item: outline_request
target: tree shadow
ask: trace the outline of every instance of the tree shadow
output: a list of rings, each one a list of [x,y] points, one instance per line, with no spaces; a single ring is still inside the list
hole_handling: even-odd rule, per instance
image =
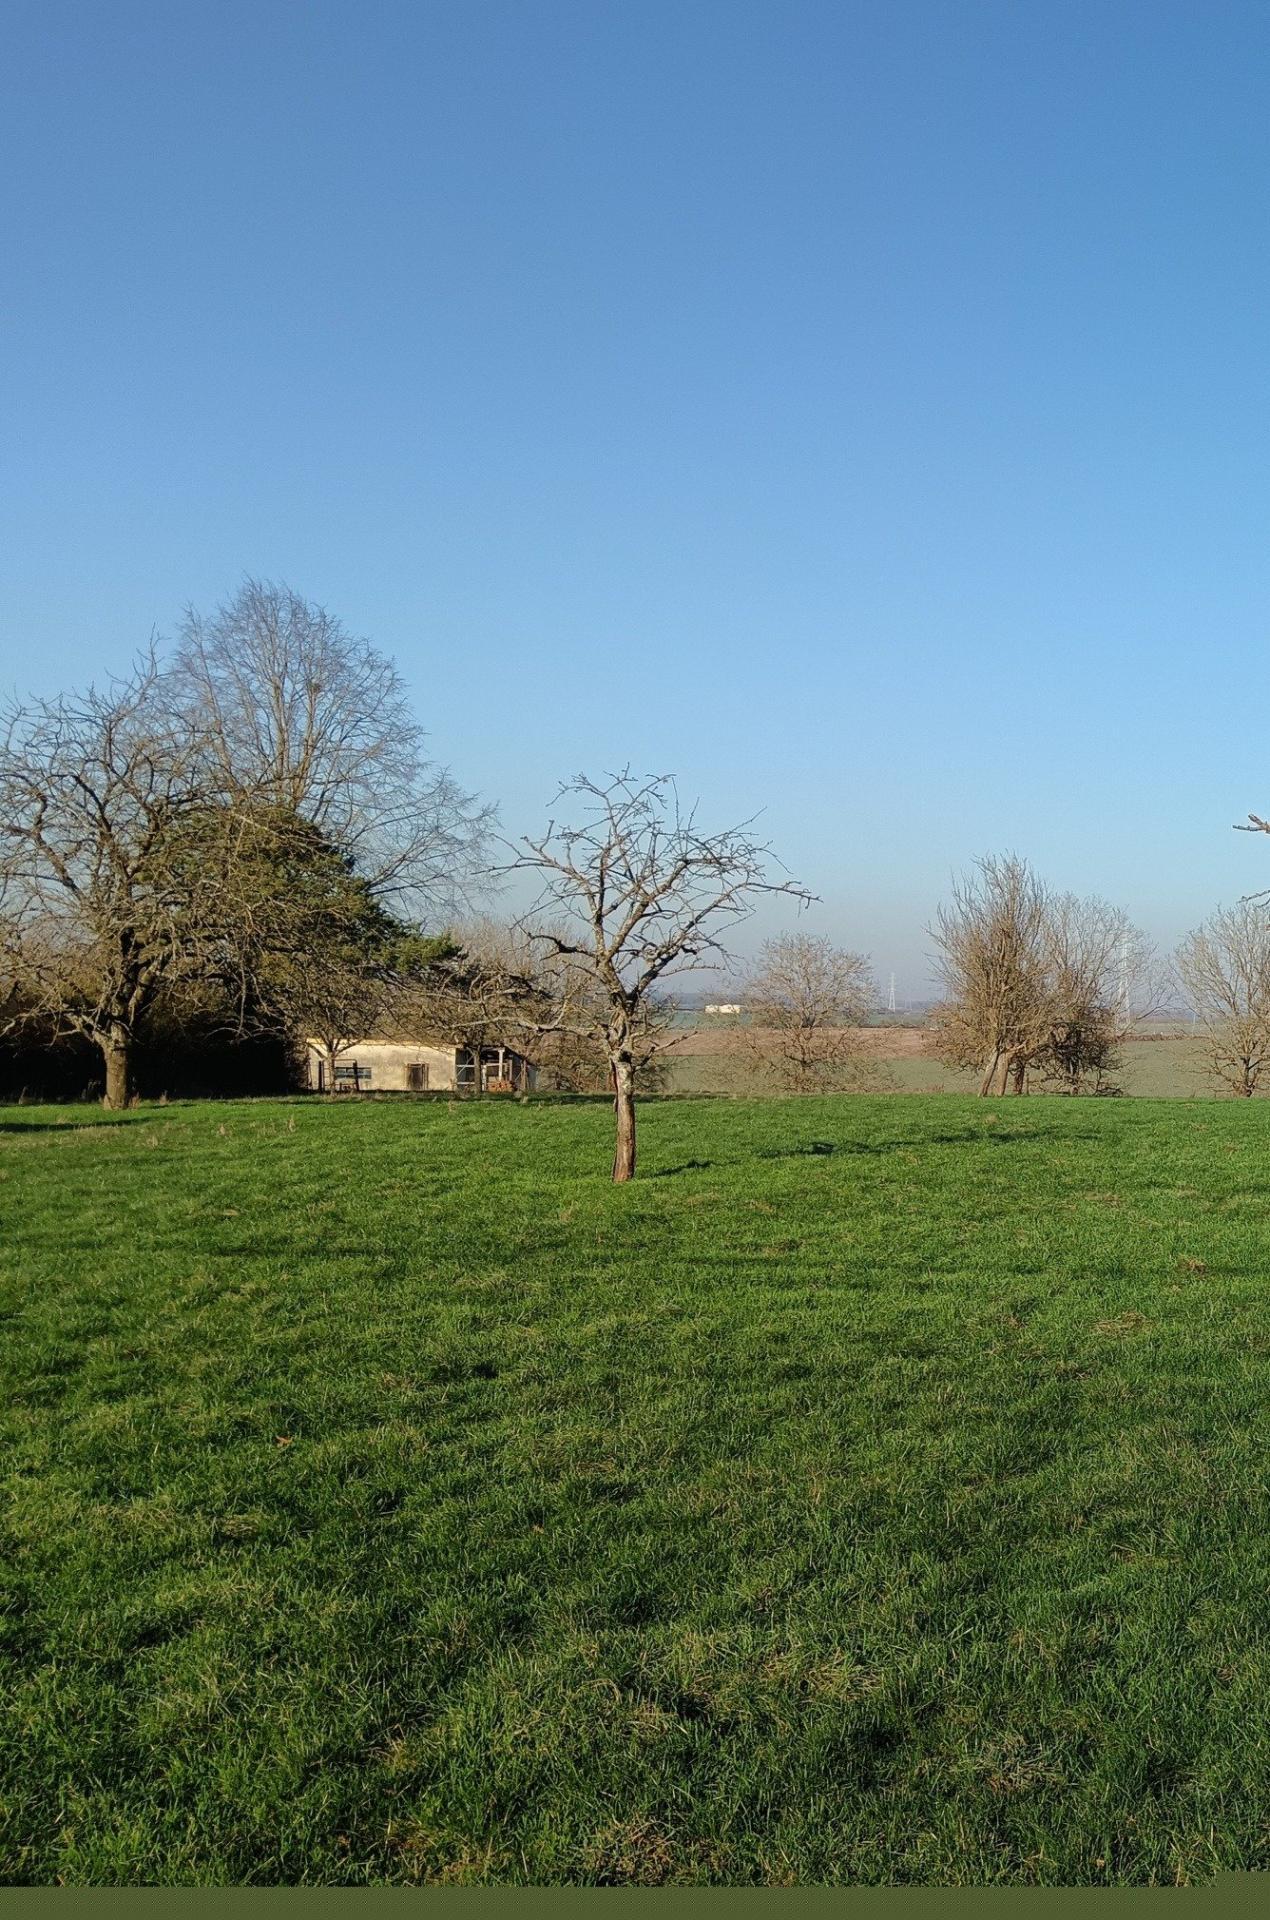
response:
[[[810,1157],[825,1157],[840,1153],[855,1156],[876,1156],[905,1149],[912,1149],[916,1143],[910,1140],[875,1142],[850,1141],[840,1142],[815,1141],[760,1151],[755,1157],[764,1160]]]
[[[101,1113],[92,1118],[50,1121],[37,1119],[27,1120],[0,1119],[0,1133],[71,1132],[81,1130],[123,1126],[152,1120],[154,1115],[142,1112]]]
[[[838,1154],[850,1157],[878,1157],[901,1152],[915,1154],[927,1147],[973,1145],[1002,1146],[1044,1140],[1047,1136],[1028,1127],[1017,1128],[985,1126],[874,1141],[862,1140],[831,1141],[820,1139],[756,1151],[753,1159],[769,1161],[791,1158],[829,1157]],[[665,1179],[692,1172],[709,1170],[720,1163],[707,1159],[692,1159],[672,1166],[654,1170],[646,1176],[650,1179]],[[1063,1140],[1098,1138],[1092,1130],[1064,1129]],[[734,1165],[752,1156],[741,1154],[728,1162]]]
[[[919,1153],[923,1148],[946,1145],[979,1145],[998,1146],[1043,1141],[1049,1136],[1029,1128],[982,1127],[915,1135],[881,1141],[853,1140],[834,1142],[819,1140],[760,1151],[755,1157],[767,1160],[789,1158],[826,1156],[839,1153],[851,1156],[876,1157],[898,1152]],[[1092,1130],[1063,1129],[1062,1140],[1099,1138]]]

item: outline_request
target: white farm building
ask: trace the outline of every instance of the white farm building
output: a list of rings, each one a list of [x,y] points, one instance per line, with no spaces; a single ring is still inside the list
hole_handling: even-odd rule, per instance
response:
[[[536,1069],[523,1056],[504,1046],[462,1047],[394,1039],[365,1039],[342,1044],[332,1063],[326,1045],[312,1038],[306,1044],[308,1087],[317,1092],[416,1092],[451,1090],[456,1092],[517,1093],[531,1090],[536,1080]]]

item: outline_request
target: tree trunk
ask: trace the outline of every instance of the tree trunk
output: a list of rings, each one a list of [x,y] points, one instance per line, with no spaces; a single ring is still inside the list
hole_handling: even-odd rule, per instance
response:
[[[99,1042],[105,1065],[105,1089],[103,1104],[107,1109],[120,1110],[128,1107],[132,1094],[132,1051],[131,1038],[122,1027],[114,1027]]]
[[[636,1164],[636,1123],[634,1093],[634,1064],[627,1054],[611,1061],[616,1121],[616,1142],[612,1177],[614,1182],[625,1182],[633,1177]]]
[[[1026,1073],[1026,1058],[1021,1055],[1014,1060],[1012,1067],[1013,1090],[1016,1095],[1023,1095],[1026,1091],[1025,1077]]]
[[[1001,1057],[999,1049],[988,1058],[982,1078],[979,1092],[981,1097],[987,1097],[993,1094],[996,1089],[997,1074]]]

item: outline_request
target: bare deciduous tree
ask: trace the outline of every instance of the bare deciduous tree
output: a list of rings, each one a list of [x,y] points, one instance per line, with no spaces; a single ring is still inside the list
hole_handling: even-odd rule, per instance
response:
[[[326,1008],[336,1024],[384,989],[382,966],[362,963],[358,949],[390,899],[435,908],[461,895],[482,861],[492,817],[428,759],[396,669],[327,614],[284,589],[252,582],[210,622],[190,614],[176,663],[163,667],[153,646],[129,675],[86,693],[13,706],[0,723],[0,981],[13,983],[5,1022],[87,1035],[103,1054],[108,1105],[129,1100],[137,1035],[161,992],[171,1007],[177,982],[220,987],[242,1023],[271,1011]]]
[[[554,1031],[542,1034],[537,1041],[536,1061],[540,1088],[598,1095],[611,1089],[612,1074],[602,1037],[596,1033]],[[633,1034],[632,1059],[636,1083],[644,1095],[662,1095],[669,1086],[673,1054],[683,1035],[673,1027],[665,1004],[643,1009]]]
[[[737,1030],[741,1048],[758,1070],[792,1092],[812,1092],[838,1083],[859,1058],[859,1030],[878,1000],[870,964],[865,956],[835,947],[827,938],[788,932],[765,942],[744,990],[748,1024]]]
[[[462,791],[449,772],[428,758],[425,738],[395,664],[365,640],[354,637],[326,610],[279,584],[250,580],[210,618],[188,610],[175,663],[175,679],[206,736],[222,793],[304,818],[351,857],[380,897],[397,896],[411,916],[452,912],[484,865],[494,811]]]
[[[4,716],[0,740],[0,916],[9,977],[20,995],[23,1017],[86,1036],[102,1052],[107,1106],[126,1106],[132,1091],[132,1065],[138,1026],[159,992],[199,967],[204,940],[200,874],[213,875],[219,863],[190,860],[191,839],[204,838],[219,820],[207,794],[196,734],[171,704],[153,651],[128,674],[101,689],[13,706]]]
[[[1091,1086],[1107,1092],[1118,1045],[1156,997],[1150,949],[1123,911],[1097,899],[1053,894],[1020,858],[1012,856],[980,861],[975,878],[958,883],[951,905],[940,909],[933,932],[947,997],[933,1020],[942,1054],[952,1064],[973,1066],[981,1073],[980,1094],[1023,1093],[1031,1069],[1069,1093]]]
[[[1050,899],[1046,934],[1047,984],[1050,1007],[1049,1027],[1026,1065],[1036,1065],[1047,1082],[1068,1093],[1117,1091],[1110,1078],[1119,1064],[1119,1050],[1133,1025],[1159,1003],[1161,986],[1150,945],[1124,912],[1095,897],[1083,899],[1067,893]]]
[[[661,982],[680,972],[725,962],[724,934],[751,913],[759,895],[783,892],[805,902],[808,892],[792,882],[769,879],[770,848],[756,837],[750,822],[712,834],[698,828],[695,809],[684,811],[671,776],[637,779],[627,770],[600,783],[582,774],[562,787],[558,796],[575,818],[551,821],[545,836],[523,840],[512,867],[540,875],[543,890],[525,925],[561,964],[559,1000],[544,1028],[589,1035],[602,1042],[611,1077],[616,1115],[615,1182],[632,1178],[636,1162],[635,1092],[641,1036],[651,998]]]
[[[350,1049],[367,1040],[417,1040],[418,1034],[407,1011],[413,1003],[413,987],[388,965],[366,956],[328,955],[295,970],[289,980],[284,1003],[290,1030],[298,1040],[315,1047],[321,1066],[321,1083],[328,1095],[337,1092],[339,1062]]]
[[[1212,916],[1203,926],[1191,933],[1178,950],[1176,964],[1203,1038],[1206,1063],[1211,1077],[1244,1098],[1254,1095],[1270,1059],[1270,918],[1264,905],[1251,898]]]
[[[534,1033],[539,1019],[548,1019],[556,1000],[543,976],[540,960],[517,930],[484,916],[455,927],[449,951],[407,984],[397,1003],[397,1023],[403,1034],[426,1035],[469,1056],[471,1079],[459,1082],[478,1095],[482,1089],[480,1062],[485,1049],[513,1046],[517,1052],[528,1053],[525,1035]]]
[[[932,933],[938,950],[937,964],[947,996],[933,1019],[941,1051],[950,1064],[975,1067],[981,1073],[980,1094],[1004,1093],[1020,1062],[1032,1053],[1046,1024],[1045,947],[1048,895],[1025,861],[1011,856],[986,858],[978,864],[977,876],[956,882],[950,905],[940,907]]]

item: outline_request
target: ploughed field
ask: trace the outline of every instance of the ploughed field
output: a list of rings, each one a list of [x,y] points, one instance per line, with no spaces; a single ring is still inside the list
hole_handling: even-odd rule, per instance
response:
[[[871,1098],[646,1105],[637,1182],[609,1186],[610,1116],[603,1106],[298,1101],[97,1111],[8,1108],[0,1116],[4,1539],[0,1549],[0,1877],[19,1882],[1186,1882],[1270,1862],[1270,1116],[1258,1104]]]

